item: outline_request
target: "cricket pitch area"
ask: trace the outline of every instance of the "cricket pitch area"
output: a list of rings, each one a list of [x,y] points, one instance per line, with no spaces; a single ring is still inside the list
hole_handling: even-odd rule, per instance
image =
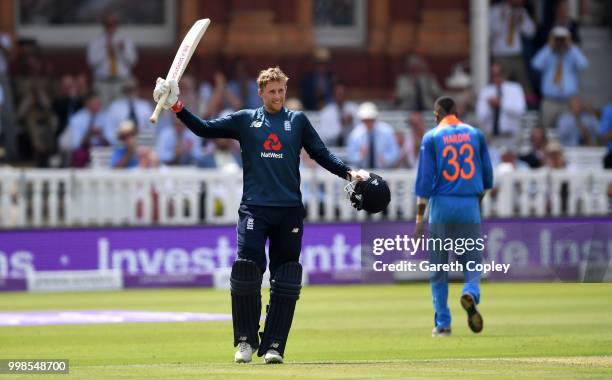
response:
[[[405,379],[413,378],[526,379],[612,379],[612,284],[544,284],[484,283],[482,287],[481,311],[485,322],[483,333],[475,335],[468,329],[465,314],[459,303],[461,284],[450,284],[449,303],[453,317],[453,337],[432,339],[433,315],[429,286],[425,284],[358,286],[305,286],[298,303],[283,365],[267,366],[256,356],[251,364],[233,364],[232,323],[229,319],[174,322],[99,323],[10,326],[0,326],[0,358],[50,358],[70,360],[70,375],[45,375],[45,378],[96,379],[124,378],[131,379]],[[167,289],[163,290],[135,290],[99,293],[59,293],[53,294],[7,293],[0,296],[0,313],[59,311],[113,310],[231,315],[229,291],[206,289]],[[3,378],[24,379],[38,375],[4,375]],[[268,291],[263,290],[265,305]]]

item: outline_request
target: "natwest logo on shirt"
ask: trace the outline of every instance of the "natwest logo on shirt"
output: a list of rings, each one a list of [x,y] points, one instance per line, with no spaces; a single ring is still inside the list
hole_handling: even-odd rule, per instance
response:
[[[282,149],[282,145],[277,135],[273,133],[270,133],[263,145],[264,149],[268,151],[278,151]]]
[[[272,158],[283,159],[283,153],[274,153],[282,149],[282,144],[280,140],[276,134],[270,133],[263,145],[263,148],[268,152],[261,152],[261,158]]]

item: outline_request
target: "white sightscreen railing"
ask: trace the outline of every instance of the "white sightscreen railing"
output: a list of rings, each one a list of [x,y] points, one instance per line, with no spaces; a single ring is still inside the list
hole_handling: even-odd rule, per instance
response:
[[[0,228],[122,225],[150,225],[235,224],[242,191],[242,172],[224,173],[220,171],[189,168],[164,168],[156,170],[82,170],[0,169]],[[520,171],[495,175],[495,189],[484,198],[482,205],[483,217],[498,217],[589,216],[610,215],[610,200],[607,189],[612,182],[612,171],[596,170],[540,170]],[[392,200],[386,213],[369,217],[363,212],[358,212],[351,207],[343,190],[346,182],[322,169],[302,170],[302,191],[308,221],[315,222],[381,220],[412,220],[415,211],[414,184],[416,173],[412,170],[378,171],[389,183],[392,194]]]

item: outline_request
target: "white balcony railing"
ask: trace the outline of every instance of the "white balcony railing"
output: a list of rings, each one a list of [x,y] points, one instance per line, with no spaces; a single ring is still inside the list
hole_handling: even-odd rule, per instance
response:
[[[74,170],[0,169],[0,228],[122,225],[151,225],[230,224],[235,223],[242,190],[241,173],[226,174],[216,170],[204,170],[192,168],[173,168],[169,169],[124,171],[95,169],[89,170]],[[608,187],[612,182],[612,171],[596,170],[568,170],[554,171],[542,170],[514,172],[496,176],[496,188],[483,199],[482,212],[484,217],[571,216],[587,216],[610,215]],[[353,210],[346,198],[343,189],[346,182],[321,169],[302,171],[302,187],[303,199],[308,211],[307,220],[313,222],[366,220],[367,214]],[[385,218],[390,220],[413,219],[415,210],[413,191],[416,172],[411,170],[378,171],[388,182],[393,196],[387,213],[373,216],[373,221]]]

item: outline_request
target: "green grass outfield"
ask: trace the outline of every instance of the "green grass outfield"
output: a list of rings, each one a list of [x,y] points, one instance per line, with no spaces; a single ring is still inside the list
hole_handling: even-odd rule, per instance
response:
[[[475,335],[468,330],[464,312],[459,305],[460,285],[452,285],[449,299],[453,316],[453,336],[449,338],[431,338],[432,314],[429,287],[425,284],[374,286],[312,287],[303,289],[286,352],[286,364],[279,366],[263,366],[259,357],[249,365],[233,364],[231,322],[53,326],[23,327],[0,327],[0,358],[70,358],[70,375],[59,375],[52,378],[111,379],[120,378],[165,379],[183,378],[206,379],[367,379],[460,378],[597,379],[612,378],[612,284],[484,284],[481,311],[486,321],[483,334]],[[139,290],[105,293],[36,294],[12,293],[0,295],[0,311],[111,309],[130,309],[154,311],[230,312],[229,292],[207,289],[190,290]],[[26,375],[15,375],[14,379],[25,379]]]

